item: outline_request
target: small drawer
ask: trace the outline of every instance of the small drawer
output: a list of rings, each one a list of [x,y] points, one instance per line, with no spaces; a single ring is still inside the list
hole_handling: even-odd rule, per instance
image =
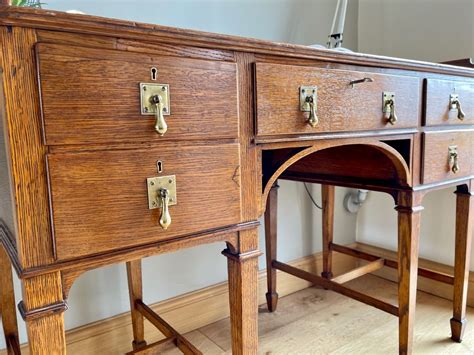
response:
[[[42,112],[45,142],[49,145],[56,145],[144,141],[148,142],[172,139],[193,139],[234,138],[238,136],[238,110],[236,68],[235,63],[143,54],[116,50],[102,50],[53,44],[40,43],[36,46],[37,62],[41,90]],[[169,104],[163,116],[168,126],[167,132],[161,137],[155,130],[155,114],[151,111],[144,113],[142,109],[140,83],[161,84],[167,88],[169,95]]]
[[[160,241],[239,223],[241,219],[239,144],[230,144],[198,146],[175,146],[171,144],[145,150],[100,151],[68,153],[53,153],[48,155],[48,166],[52,220],[57,259],[62,260]],[[149,209],[148,189],[150,184],[147,178],[174,176],[176,195],[176,199],[170,202],[171,225],[165,230],[159,223],[162,213],[162,208]]]
[[[434,132],[430,132],[424,133],[423,175],[422,184],[427,184],[445,180],[454,179],[469,176],[474,174],[474,163],[473,159],[474,149],[474,130],[462,130],[464,131]]]
[[[420,104],[421,83],[419,78],[363,72],[263,63],[257,63],[256,68],[257,103],[257,135],[264,136],[346,131],[393,129],[412,127],[417,127],[420,119]],[[300,87],[316,87],[316,112],[319,123],[313,126],[309,125],[309,112],[302,112],[300,105]],[[395,112],[398,119],[393,125],[388,122],[388,114],[383,112],[383,92],[394,94]],[[352,85],[351,82],[365,79],[365,81]]]
[[[464,81],[453,81],[433,79],[426,79],[425,84],[426,96],[425,125],[429,126],[438,125],[451,125],[474,124],[474,81],[468,82]]]

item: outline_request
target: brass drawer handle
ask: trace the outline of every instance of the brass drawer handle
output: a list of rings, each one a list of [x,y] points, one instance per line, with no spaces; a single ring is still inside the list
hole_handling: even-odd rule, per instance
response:
[[[170,226],[172,219],[171,221],[171,216],[169,210],[169,204],[170,200],[169,193],[168,189],[162,188],[159,192],[159,196],[161,200],[161,206],[162,206],[160,219],[159,223],[164,230],[165,230]]]
[[[310,106],[309,114],[310,112],[308,122],[310,126],[314,128],[315,127],[319,124],[319,119],[316,112],[316,106],[314,102],[313,96],[309,96],[306,98],[306,102],[309,104],[309,108]]]
[[[458,94],[451,94],[450,97],[450,111],[457,110],[457,118],[462,121],[465,117],[465,114],[463,110],[462,109],[460,100]]]
[[[317,86],[301,86],[299,90],[300,100],[300,111],[305,112],[309,112],[309,117],[307,121],[310,126],[314,128],[319,124],[319,119],[317,115]]]
[[[387,120],[387,122],[393,125],[398,121],[398,118],[395,111],[395,94],[390,92],[384,92],[383,95],[383,111]]]
[[[449,166],[451,171],[455,174],[459,172],[460,168],[458,160],[458,155],[457,146],[450,146],[449,149]]]
[[[164,118],[163,111],[164,108],[163,101],[162,97],[159,95],[153,95],[150,99],[151,103],[155,105],[156,107],[156,114],[155,131],[161,136],[163,136],[166,132],[168,128],[168,126]]]

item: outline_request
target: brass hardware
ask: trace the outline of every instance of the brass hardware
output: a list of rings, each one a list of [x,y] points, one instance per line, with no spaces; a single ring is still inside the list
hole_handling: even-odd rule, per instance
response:
[[[163,165],[162,161],[158,160],[156,163],[158,173],[161,174],[163,171]]]
[[[158,71],[156,67],[152,67],[150,70],[151,80],[153,80],[153,81],[157,80]]]
[[[312,127],[316,127],[319,123],[319,119],[317,115],[317,86],[301,86],[300,89],[300,111],[305,112],[309,112],[308,124]]]
[[[458,156],[457,145],[453,145],[448,147],[449,155],[449,166],[451,171],[455,174],[460,170],[460,168],[458,160]]]
[[[162,228],[166,230],[171,223],[171,217],[169,207],[177,204],[176,181],[176,175],[171,175],[169,176],[147,178],[148,204],[149,204],[148,209],[154,209],[161,208],[159,223]]]
[[[465,116],[465,114],[461,107],[461,103],[459,99],[459,95],[457,94],[451,94],[450,97],[450,111],[457,111],[457,118],[460,120],[464,120]]]
[[[394,125],[398,120],[397,116],[395,112],[395,94],[392,92],[383,92],[383,113],[385,113],[385,119],[386,117],[388,123]]]
[[[357,80],[354,80],[350,82],[351,87],[354,88],[355,85],[361,83],[367,82],[371,82],[375,81],[373,79],[369,77],[365,77],[365,78]]]
[[[140,90],[141,112],[142,115],[156,115],[155,131],[162,136],[166,133],[168,126],[163,116],[170,115],[170,103],[169,84],[144,83],[140,83]]]

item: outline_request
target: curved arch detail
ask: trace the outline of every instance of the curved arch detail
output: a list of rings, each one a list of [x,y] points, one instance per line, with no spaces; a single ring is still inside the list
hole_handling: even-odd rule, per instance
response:
[[[404,184],[411,186],[411,173],[409,167],[400,153],[392,147],[382,142],[361,142],[357,143],[351,142],[352,143],[330,142],[331,141],[309,147],[297,153],[287,160],[277,169],[266,183],[262,196],[262,212],[264,211],[268,195],[272,186],[282,173],[289,167],[307,156],[316,152],[332,148],[354,145],[365,146],[378,150],[386,156],[392,163],[396,171],[400,181]]]

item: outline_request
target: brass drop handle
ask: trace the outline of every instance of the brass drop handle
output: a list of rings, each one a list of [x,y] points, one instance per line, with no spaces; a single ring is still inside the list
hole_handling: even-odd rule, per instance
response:
[[[387,122],[393,125],[398,121],[398,118],[395,111],[395,104],[394,99],[390,99],[385,102],[385,104],[384,111],[386,115],[387,119]]]
[[[161,136],[163,136],[167,131],[168,127],[163,114],[164,105],[163,104],[163,100],[160,95],[154,95],[150,97],[150,102],[156,106],[156,114],[155,131]]]
[[[464,120],[465,116],[465,114],[463,110],[462,111],[461,103],[458,97],[457,97],[451,101],[451,107],[457,110],[457,118],[460,120]]]
[[[460,168],[458,160],[458,156],[457,147],[450,147],[449,150],[449,165],[451,170],[455,175],[458,171],[459,173]]]
[[[169,193],[168,189],[164,188],[163,188],[159,190],[159,197],[161,201],[161,208],[162,206],[161,214],[159,222],[160,226],[165,230],[170,226],[171,222],[171,216],[169,210],[169,204],[170,200]]]
[[[306,99],[306,103],[309,104],[310,109],[309,112],[309,117],[308,122],[311,127],[315,128],[319,123],[319,119],[316,112],[316,105],[315,105],[313,96],[307,96]]]

